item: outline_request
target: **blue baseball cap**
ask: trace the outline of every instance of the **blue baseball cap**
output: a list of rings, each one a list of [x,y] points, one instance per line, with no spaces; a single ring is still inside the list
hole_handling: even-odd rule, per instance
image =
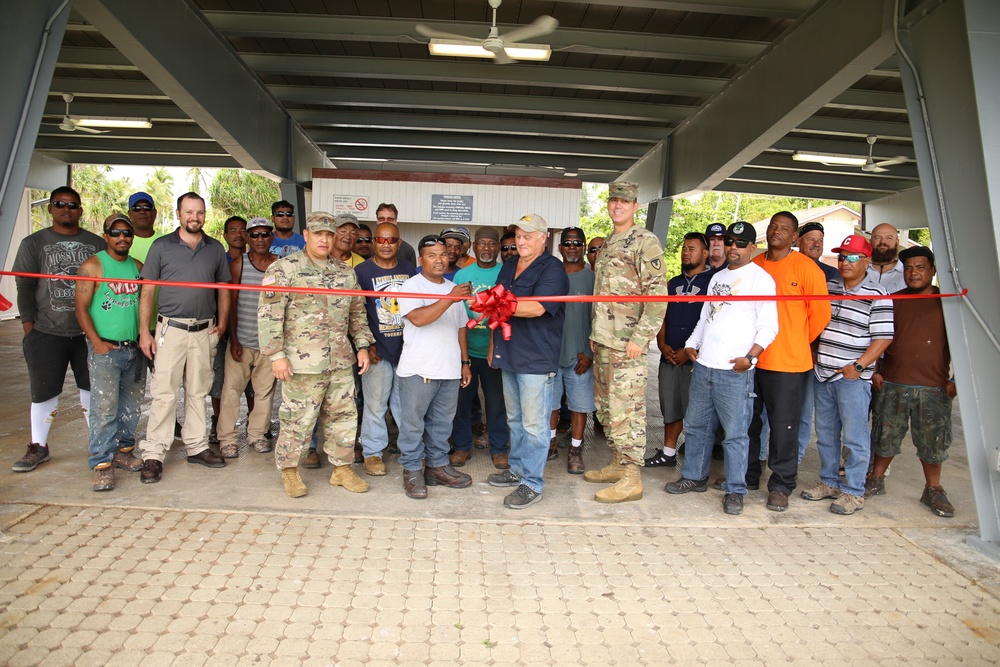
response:
[[[155,204],[152,196],[145,192],[140,191],[133,194],[129,197],[128,202],[128,206],[130,209],[137,203],[141,201],[146,201],[150,203],[155,210]]]

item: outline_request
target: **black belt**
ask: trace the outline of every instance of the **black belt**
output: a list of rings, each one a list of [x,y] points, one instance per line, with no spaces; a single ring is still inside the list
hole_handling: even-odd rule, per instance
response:
[[[101,337],[101,340],[116,346],[122,348],[138,347],[138,342],[133,340],[119,341],[109,339]]]
[[[215,319],[206,320],[202,322],[194,324],[187,324],[170,319],[166,319],[161,316],[158,316],[158,322],[163,323],[165,322],[168,326],[190,332],[200,332],[212,325]]]

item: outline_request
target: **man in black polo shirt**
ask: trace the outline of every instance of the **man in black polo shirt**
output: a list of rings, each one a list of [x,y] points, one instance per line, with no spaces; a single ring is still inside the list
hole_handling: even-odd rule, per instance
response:
[[[154,324],[152,320],[155,286],[144,284],[140,299],[140,347],[145,355],[155,362],[151,386],[152,397],[146,439],[140,445],[144,462],[141,477],[142,483],[154,483],[160,480],[164,457],[174,439],[173,428],[178,395],[182,378],[185,386],[185,419],[182,432],[188,462],[218,468],[225,465],[223,458],[209,450],[205,400],[211,386],[213,357],[221,334],[226,330],[230,301],[226,292],[212,289],[162,286],[159,291],[159,313]],[[156,240],[151,246],[141,275],[144,279],[178,282],[225,283],[230,279],[225,250],[221,243],[204,234],[205,202],[199,195],[190,191],[179,198],[176,214],[180,224],[177,230]]]
[[[552,386],[558,373],[565,311],[564,302],[518,301],[513,315],[510,319],[511,338],[508,342],[494,332],[489,358],[491,367],[502,369],[503,386],[511,443],[509,461],[510,469],[490,475],[488,481],[493,487],[518,487],[504,499],[504,505],[511,509],[522,509],[540,501],[543,489],[543,470],[548,456],[550,435],[549,422]],[[561,262],[546,251],[547,222],[538,214],[528,214],[515,223],[518,259],[504,263],[496,282],[517,297],[564,296],[569,292],[569,280]]]

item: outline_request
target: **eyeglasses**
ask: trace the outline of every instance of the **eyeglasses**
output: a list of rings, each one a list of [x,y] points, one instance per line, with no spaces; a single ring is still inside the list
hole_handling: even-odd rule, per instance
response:
[[[601,249],[600,245],[599,247],[594,247],[588,248],[587,253],[589,254],[593,254],[598,253]]]
[[[516,245],[504,245],[502,246],[501,247],[501,251],[507,252],[516,251],[517,249]]]
[[[864,258],[864,255],[858,254],[838,254],[838,262],[846,261],[851,264],[857,263]]]
[[[130,238],[134,236],[134,233],[132,229],[127,229],[119,228],[117,229],[110,229],[105,232],[109,237],[116,238],[121,237]]]
[[[396,223],[396,218],[393,216],[378,216],[376,219],[377,222],[382,223]]]
[[[54,201],[49,204],[58,209],[67,209],[74,210],[82,208],[82,204],[74,202],[58,201]]]
[[[142,205],[135,205],[129,208],[130,210],[138,212],[148,212],[156,209],[150,205],[140,204]]]
[[[560,245],[564,247],[582,247],[586,244],[582,241],[578,240],[567,240],[561,242]]]
[[[395,244],[400,241],[400,237],[392,236],[375,236],[374,239],[375,243],[380,244],[388,244],[390,245]]]
[[[272,236],[272,231],[253,231],[248,233],[248,235],[251,239],[264,238],[268,238]]]
[[[490,239],[481,239],[475,242],[476,246],[493,247],[498,246],[498,242]]]
[[[294,217],[294,212],[279,211],[272,214],[272,217]]]
[[[356,240],[357,243],[372,243],[372,237],[368,236],[363,237],[359,236]]]
[[[730,237],[726,237],[724,240],[724,245],[728,247],[735,244],[737,248],[743,249],[748,247],[752,243],[747,240],[738,239],[734,239]]]

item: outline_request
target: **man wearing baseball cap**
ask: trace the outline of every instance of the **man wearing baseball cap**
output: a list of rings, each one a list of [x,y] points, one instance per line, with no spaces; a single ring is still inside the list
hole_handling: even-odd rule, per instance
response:
[[[346,263],[349,267],[354,268],[364,262],[365,258],[353,251],[354,244],[360,232],[360,224],[356,216],[350,213],[344,213],[334,216],[333,223],[335,230],[334,244],[330,256]]]
[[[442,230],[440,237],[444,239],[447,245],[449,258],[449,266],[445,278],[452,281],[454,274],[460,269],[476,261],[466,253],[470,245],[471,238],[467,229],[463,227],[454,227]]]
[[[871,401],[871,384],[876,362],[892,341],[894,330],[892,301],[885,299],[886,291],[866,274],[873,248],[861,235],[850,235],[836,249],[840,278],[828,283],[830,296],[848,295],[870,297],[863,300],[835,300],[830,323],[820,335],[813,380],[815,393],[817,442],[821,464],[819,485],[801,492],[801,498],[813,501],[835,498],[829,510],[847,516],[864,507],[866,477],[870,456],[869,406]],[[841,443],[848,451],[843,481],[838,474],[841,458]]]
[[[132,244],[129,252],[130,256],[144,263],[150,247],[150,245],[163,234],[155,230],[155,223],[157,216],[157,211],[152,196],[145,192],[140,191],[132,194],[128,200],[128,215],[133,226],[134,235]]]
[[[727,250],[724,244],[724,238],[726,235],[726,227],[719,223],[713,223],[708,225],[705,231],[705,236],[708,241],[709,247],[709,255],[708,262],[711,267],[716,269],[720,269],[725,267],[727,263]]]

